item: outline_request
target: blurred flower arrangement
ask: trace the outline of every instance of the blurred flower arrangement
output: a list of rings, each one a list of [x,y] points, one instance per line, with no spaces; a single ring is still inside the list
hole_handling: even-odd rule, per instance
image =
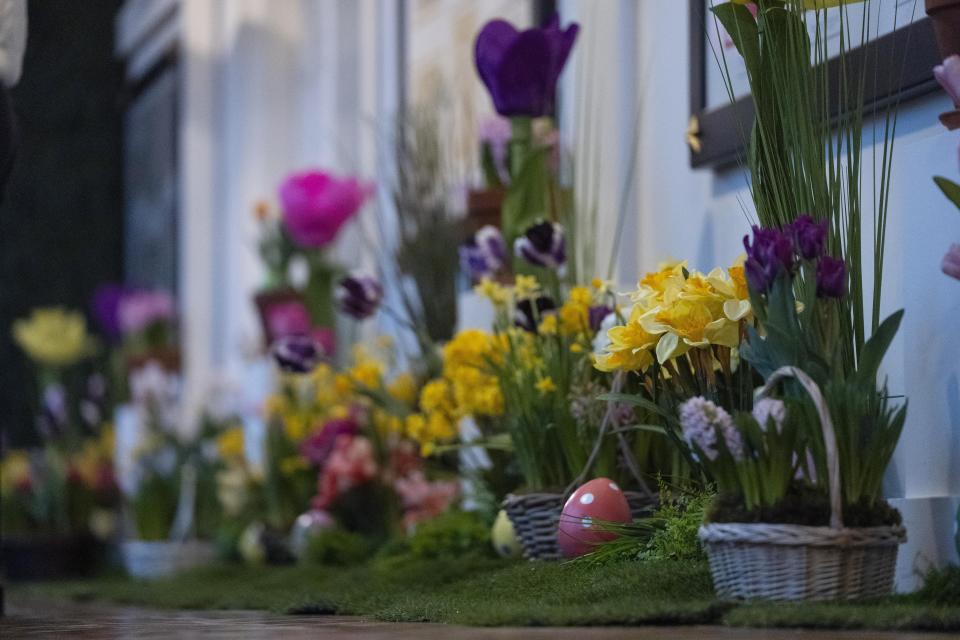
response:
[[[372,192],[372,187],[353,177],[340,177],[322,170],[309,170],[289,175],[279,186],[280,215],[274,215],[266,201],[256,204],[255,212],[260,228],[259,251],[267,273],[267,280],[262,295],[268,298],[261,313],[272,317],[264,324],[271,328],[272,339],[282,334],[310,332],[329,353],[333,354],[335,309],[334,291],[341,269],[329,259],[329,250],[345,225],[356,216]],[[302,307],[286,298],[282,311],[272,304],[271,293],[292,289],[301,291],[306,313],[301,312]],[[295,274],[298,265],[305,272],[301,278]],[[274,316],[283,312],[282,322]]]
[[[934,75],[942,87],[950,97],[956,109],[960,109],[960,55],[952,55],[934,68]],[[960,244],[953,242],[942,259],[941,268],[943,273],[955,279],[960,281]],[[933,180],[943,193],[956,207],[960,210],[960,184],[943,176],[936,176]],[[952,129],[956,128],[953,122],[945,119],[948,114],[944,114],[940,119]]]

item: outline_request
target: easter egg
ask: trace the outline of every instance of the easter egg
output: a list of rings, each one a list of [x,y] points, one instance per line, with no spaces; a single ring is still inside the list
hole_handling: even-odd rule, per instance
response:
[[[491,540],[496,551],[501,557],[512,558],[519,557],[522,553],[522,547],[514,529],[513,524],[504,510],[501,510],[497,515],[491,531]]]
[[[299,559],[303,554],[311,537],[318,535],[322,532],[334,528],[336,524],[334,518],[326,511],[313,509],[303,513],[296,518],[290,532],[288,541],[289,549],[294,558]]]
[[[632,519],[630,509],[626,499],[618,485],[608,478],[597,478],[582,485],[570,496],[563,508],[558,527],[558,544],[565,557],[581,556],[593,550],[596,545],[616,538],[616,533],[603,531],[597,523],[602,522],[631,523]]]
[[[261,565],[265,563],[267,558],[267,552],[263,540],[265,530],[265,526],[261,523],[255,522],[246,527],[240,537],[238,543],[238,551],[240,555],[247,564],[254,565]]]

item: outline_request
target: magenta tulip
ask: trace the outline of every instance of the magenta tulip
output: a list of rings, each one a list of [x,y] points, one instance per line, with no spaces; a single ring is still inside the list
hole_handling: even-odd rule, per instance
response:
[[[960,280],[960,244],[952,244],[950,248],[943,258],[941,267],[943,272],[947,275],[955,279]]]
[[[327,246],[335,239],[343,225],[355,215],[373,190],[371,185],[364,184],[355,178],[339,178],[331,174],[320,171],[309,171],[289,176],[280,187],[279,194],[283,211],[283,218],[286,229],[293,241],[304,248],[317,249]]]

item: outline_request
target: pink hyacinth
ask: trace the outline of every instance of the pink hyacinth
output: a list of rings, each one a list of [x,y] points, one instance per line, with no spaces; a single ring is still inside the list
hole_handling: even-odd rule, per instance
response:
[[[960,108],[960,56],[955,54],[950,56],[944,60],[942,64],[935,66],[933,70],[934,76],[953,101],[955,107]]]
[[[334,504],[339,496],[353,488],[364,484],[374,479],[378,472],[371,442],[363,436],[340,435],[336,439],[333,450],[327,459],[318,479],[318,494],[312,502],[315,509],[327,509]]]
[[[279,195],[282,206],[285,227],[293,240],[302,247],[316,249],[325,247],[335,239],[343,225],[355,215],[373,191],[373,187],[354,178],[340,178],[322,171],[307,171],[289,176],[280,186]]]
[[[947,252],[944,257],[941,266],[943,272],[947,275],[955,279],[960,280],[960,244],[953,243]]]
[[[418,522],[435,517],[445,512],[458,494],[459,488],[457,483],[453,481],[437,481],[431,482],[426,479],[422,471],[416,471],[407,476],[397,479],[394,483],[394,487],[403,504],[404,510],[403,523],[408,530],[413,528]]]
[[[164,291],[135,291],[126,295],[119,303],[117,313],[118,321],[120,328],[124,334],[141,331],[158,322],[167,322],[172,320],[174,316],[174,304],[172,296]]]
[[[743,440],[730,415],[721,407],[702,397],[694,397],[684,402],[680,407],[680,419],[683,435],[686,441],[700,449],[710,461],[716,460],[719,454],[717,432],[721,435],[728,451],[737,462],[744,458]]]

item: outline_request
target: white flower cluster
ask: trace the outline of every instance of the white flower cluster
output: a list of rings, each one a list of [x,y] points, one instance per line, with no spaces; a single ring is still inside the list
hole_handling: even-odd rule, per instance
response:
[[[702,397],[694,397],[684,402],[680,407],[680,419],[683,435],[688,443],[697,447],[713,462],[719,456],[717,433],[721,434],[728,450],[736,461],[743,460],[744,452],[742,438],[731,417],[723,408]]]
[[[772,421],[778,434],[782,431],[784,421],[786,417],[786,409],[782,400],[771,398],[763,398],[755,403],[752,413],[752,415],[759,425],[762,431],[766,431],[772,419]]]

